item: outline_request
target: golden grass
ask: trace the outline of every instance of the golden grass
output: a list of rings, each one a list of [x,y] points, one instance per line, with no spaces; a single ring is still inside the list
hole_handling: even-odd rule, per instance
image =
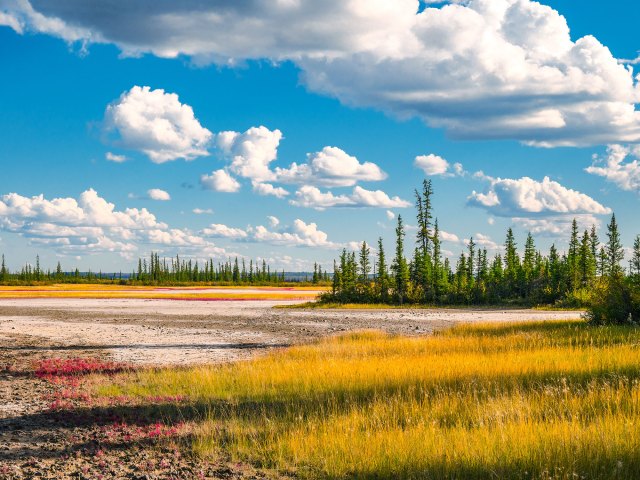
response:
[[[282,289],[270,287],[219,286],[209,287],[196,286],[192,287],[161,287],[84,284],[80,285],[68,284],[56,284],[47,286],[27,287],[14,287],[0,286],[0,298],[72,298],[111,299],[163,299],[186,300],[313,300],[317,295],[318,288],[313,289],[309,287],[291,287]],[[215,292],[206,291],[214,288]],[[230,293],[224,290],[235,290]]]
[[[640,478],[640,330],[626,327],[589,328],[582,321],[461,325],[432,337],[412,338],[396,337],[374,332],[355,333],[277,352],[259,359],[227,365],[144,371],[117,377],[114,382],[96,387],[99,396],[129,395],[142,398],[155,395],[186,395],[191,401],[186,409],[199,421],[192,447],[202,456],[222,454],[279,472],[291,471],[310,478]]]

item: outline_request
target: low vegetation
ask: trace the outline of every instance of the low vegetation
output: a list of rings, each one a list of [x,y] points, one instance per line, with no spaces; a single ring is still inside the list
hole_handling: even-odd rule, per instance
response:
[[[290,472],[308,478],[636,478],[640,469],[638,425],[640,417],[640,330],[629,326],[588,327],[584,322],[545,322],[540,323],[461,325],[431,337],[407,338],[372,332],[354,333],[280,351],[251,361],[217,366],[137,371],[119,374],[94,388],[93,395],[102,398],[184,398],[177,415],[174,404],[167,403],[165,416],[176,415],[194,423],[189,447],[202,457],[225,457],[282,473]]]

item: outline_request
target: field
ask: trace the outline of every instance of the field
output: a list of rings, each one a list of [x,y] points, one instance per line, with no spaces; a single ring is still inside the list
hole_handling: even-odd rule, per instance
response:
[[[132,292],[102,287],[78,288],[85,298],[68,298],[68,287],[51,288],[44,296],[40,287],[0,301],[0,478],[32,478],[45,471],[49,478],[399,478],[578,478],[630,478],[638,467],[635,457],[638,402],[638,333],[633,329],[591,329],[579,320],[580,312],[473,309],[330,309],[272,308],[300,303],[298,290],[275,291],[289,299],[193,301],[183,295],[255,294],[254,289],[161,290],[135,289],[161,298],[116,298]],[[98,290],[109,298],[92,298]],[[177,296],[171,302],[161,295]]]
[[[16,287],[0,286],[0,299],[40,298],[81,299],[152,299],[206,301],[263,300],[286,300],[309,301],[315,299],[322,290],[315,287],[227,287],[223,286],[209,287],[157,287],[135,286],[68,284],[60,284],[35,287]]]
[[[200,456],[225,456],[281,473],[288,472],[307,478],[633,478],[640,474],[638,423],[640,419],[640,331],[622,327],[592,329],[580,322],[569,322],[467,325],[455,327],[428,338],[403,338],[375,332],[354,333],[278,352],[253,361],[223,366],[185,369],[146,370],[122,375],[94,386],[93,393],[99,397],[122,398],[178,397],[185,399],[181,408],[195,424],[188,446]]]

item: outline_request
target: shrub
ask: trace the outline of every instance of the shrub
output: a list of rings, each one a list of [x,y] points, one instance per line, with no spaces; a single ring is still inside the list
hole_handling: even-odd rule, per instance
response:
[[[630,280],[621,275],[600,277],[594,284],[591,298],[588,304],[588,310],[585,316],[590,323],[597,325],[628,324],[640,324],[640,290],[637,285]]]

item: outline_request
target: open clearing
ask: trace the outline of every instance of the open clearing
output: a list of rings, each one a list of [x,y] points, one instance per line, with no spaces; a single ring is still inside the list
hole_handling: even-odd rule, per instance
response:
[[[409,335],[424,334],[459,322],[573,319],[580,317],[580,312],[526,310],[430,309],[347,310],[277,309],[273,306],[297,304],[318,294],[320,290],[259,288],[153,289],[113,289],[101,287],[94,289],[28,289],[0,290],[0,337],[3,347],[11,346],[8,335],[26,335],[34,342],[54,342],[69,348],[96,349],[107,352],[114,360],[139,364],[174,364],[218,362],[245,358],[268,348],[294,344],[341,332],[370,329]],[[245,300],[243,296],[264,297],[260,300]],[[94,298],[98,293],[109,298]],[[139,294],[153,298],[136,298]]]
[[[254,357],[264,357],[275,348],[309,343],[328,336],[369,329],[417,337],[463,322],[577,319],[580,313],[536,310],[424,309],[353,310],[281,309],[273,306],[298,304],[319,292],[308,289],[215,288],[199,289],[51,288],[0,292],[0,478],[261,478],[266,474],[230,452],[205,460],[179,454],[184,450],[184,438],[173,439],[175,400],[183,395],[150,394],[149,406],[140,407],[146,397],[136,399],[137,407],[117,405],[117,400],[108,396],[111,407],[87,404],[82,388],[73,377],[46,381],[34,375],[34,369],[45,359],[88,359],[95,364],[114,361],[136,366],[162,365],[217,364]],[[155,421],[168,421],[168,434]]]

